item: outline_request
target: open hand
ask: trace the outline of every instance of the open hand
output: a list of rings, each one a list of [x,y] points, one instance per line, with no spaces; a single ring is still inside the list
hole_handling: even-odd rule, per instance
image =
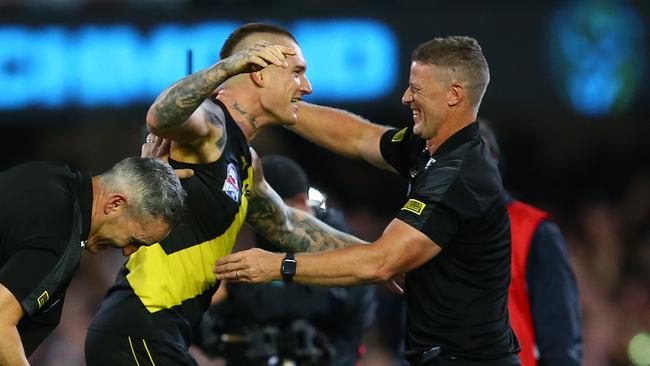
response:
[[[149,132],[146,139],[141,148],[141,157],[151,157],[159,159],[165,162],[168,162],[170,152],[171,142],[170,140],[157,136]],[[174,171],[179,179],[185,179],[195,175],[192,169],[175,169]]]
[[[230,77],[242,73],[246,73],[258,71],[272,64],[278,67],[287,67],[286,55],[296,55],[296,51],[292,48],[273,44],[266,41],[260,41],[224,59],[220,63],[220,68],[224,70]]]
[[[237,252],[223,257],[218,260],[213,270],[217,275],[217,280],[228,280],[234,282],[259,283],[267,283],[273,280],[281,278],[280,271],[281,266],[284,255],[281,253],[273,253],[257,248],[253,248],[248,250]]]

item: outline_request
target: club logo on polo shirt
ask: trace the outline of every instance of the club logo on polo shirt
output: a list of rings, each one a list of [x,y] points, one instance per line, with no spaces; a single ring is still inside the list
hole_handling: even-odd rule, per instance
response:
[[[391,142],[401,142],[404,138],[406,132],[408,128],[409,127],[406,127],[400,130],[392,137]]]
[[[406,203],[401,209],[402,210],[408,211],[414,213],[418,215],[421,215],[423,211],[426,206],[426,204],[420,201],[413,199],[409,199]]]
[[[239,202],[240,190],[238,180],[239,182],[236,166],[232,163],[230,163],[227,168],[227,174],[222,190],[225,193],[232,199],[236,202]]]
[[[48,291],[44,291],[37,299],[39,309],[42,308],[45,303],[49,300],[49,295]]]

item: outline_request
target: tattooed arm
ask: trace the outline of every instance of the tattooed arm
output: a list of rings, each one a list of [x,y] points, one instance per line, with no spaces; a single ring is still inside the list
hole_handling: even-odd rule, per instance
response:
[[[305,212],[287,206],[279,196],[264,179],[262,168],[260,160],[253,149],[250,150],[253,157],[254,180],[248,208],[247,222],[261,235],[283,250],[294,252],[302,252],[306,251],[313,252],[341,248],[356,244],[361,244],[366,242],[351,235],[344,233],[333,228]]]
[[[309,253],[296,254],[297,267],[293,281],[307,284],[331,286],[343,286],[388,281],[389,288],[402,294],[400,286],[390,279],[421,266],[439,253],[442,249],[427,236],[412,226],[398,219],[393,219],[380,238],[371,243],[365,243],[361,240],[333,229],[307,214],[287,207],[280,198],[264,180],[259,160],[251,149],[253,157],[254,179],[247,220],[256,230],[283,250]],[[217,279],[251,283],[264,283],[282,279],[280,269],[285,254],[270,252],[257,248],[254,248],[226,255],[218,260],[212,271],[217,274]]]
[[[218,106],[208,99],[217,87],[231,77],[263,68],[272,64],[282,68],[286,66],[285,55],[296,54],[294,49],[261,41],[230,56],[205,69],[196,72],[178,81],[160,94],[150,108],[147,114],[147,124],[150,130],[156,135],[174,140],[178,144],[186,145],[186,150],[194,151],[212,147],[213,142],[223,135],[223,129],[219,130],[223,123],[223,116]]]

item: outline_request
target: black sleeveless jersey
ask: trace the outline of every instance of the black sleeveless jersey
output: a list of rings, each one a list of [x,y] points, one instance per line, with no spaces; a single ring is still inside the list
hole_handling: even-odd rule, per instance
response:
[[[187,193],[185,214],[166,239],[149,247],[142,247],[135,253],[131,255],[119,272],[115,283],[109,290],[89,328],[96,330],[149,339],[171,342],[186,348],[190,344],[193,332],[207,308],[218,283],[212,270],[217,259],[230,253],[239,231],[245,220],[253,174],[250,150],[245,136],[222,104],[226,119],[226,144],[221,157],[216,162],[205,164],[192,164],[170,161],[173,168],[189,168],[194,170],[194,177],[180,181]]]

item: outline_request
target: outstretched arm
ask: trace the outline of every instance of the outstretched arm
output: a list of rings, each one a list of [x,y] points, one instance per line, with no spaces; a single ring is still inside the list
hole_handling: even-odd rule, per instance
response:
[[[394,219],[379,239],[368,245],[356,245],[338,250],[316,253],[305,253],[296,255],[297,267],[293,280],[298,283],[331,286],[344,286],[374,282],[387,281],[396,276],[414,269],[427,262],[441,251],[441,247],[437,245],[428,237],[408,224],[398,219]],[[234,253],[219,259],[214,269],[218,279],[252,283],[262,283],[281,279],[280,269],[284,253],[272,253],[255,248],[248,250]]]
[[[17,299],[14,296],[6,287],[0,284],[0,365],[28,365],[28,363],[17,328],[17,325],[23,315],[23,310]]]
[[[255,44],[222,60],[211,66],[190,75],[176,82],[159,96],[150,108],[147,115],[147,125],[154,134],[178,141],[191,141],[208,133],[209,124],[204,123],[210,120],[210,111],[205,108],[199,108],[211,95],[216,88],[229,78],[239,74],[261,69],[272,64],[279,67],[286,67],[285,55],[293,55],[296,51],[290,48],[262,41]]]
[[[351,158],[362,159],[380,168],[393,171],[383,158],[380,151],[380,138],[390,127],[374,124],[359,116],[343,110],[301,102],[298,117],[298,122],[289,128],[305,138],[331,151]]]
[[[302,252],[306,251],[313,252],[341,248],[355,244],[362,244],[364,241],[335,229],[303,211],[288,207],[279,196],[264,179],[261,163],[255,152],[251,149],[253,158],[254,180],[248,208],[247,222],[261,235],[283,250],[294,252]]]

